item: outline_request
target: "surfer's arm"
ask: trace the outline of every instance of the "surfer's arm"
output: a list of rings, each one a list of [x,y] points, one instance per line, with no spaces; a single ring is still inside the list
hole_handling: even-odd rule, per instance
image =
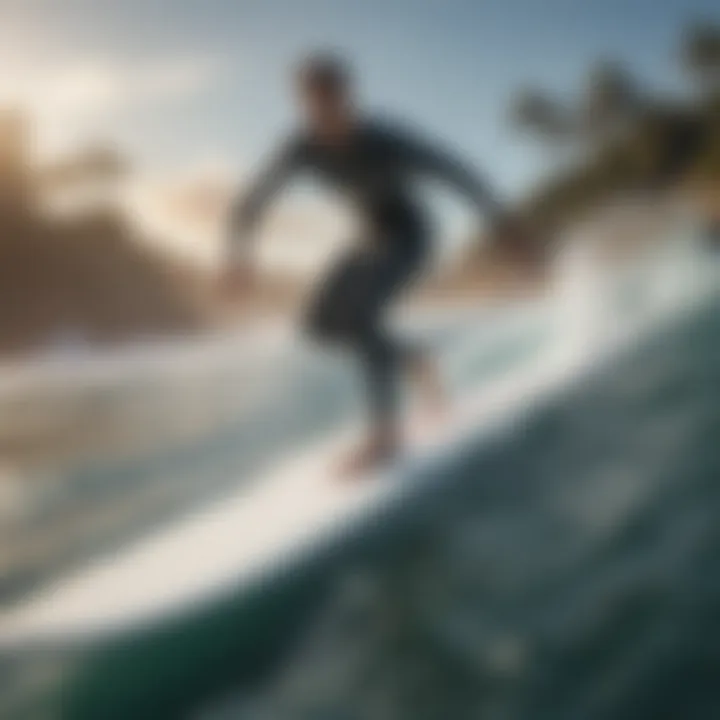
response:
[[[519,218],[501,201],[484,178],[461,159],[438,144],[421,139],[409,133],[396,134],[406,164],[423,174],[437,178],[453,187],[469,200],[485,216],[488,228],[487,241],[496,246],[503,246],[504,251],[519,259],[526,265],[538,265],[540,262],[538,246],[534,238],[527,232]]]
[[[268,206],[298,169],[300,165],[301,151],[300,143],[295,139],[291,139],[281,147],[254,180],[247,191],[234,202],[230,210],[228,248],[230,256],[237,258],[247,251],[250,237],[252,233]]]
[[[505,208],[488,183],[481,175],[453,153],[435,142],[431,142],[407,132],[395,132],[395,138],[406,163],[423,175],[427,175],[445,182],[469,200],[486,216],[491,225],[497,225],[505,216]]]

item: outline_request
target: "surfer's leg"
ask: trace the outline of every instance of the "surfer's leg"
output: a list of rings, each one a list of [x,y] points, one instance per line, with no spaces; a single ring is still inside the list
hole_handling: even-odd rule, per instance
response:
[[[328,274],[308,311],[306,326],[311,336],[315,339],[347,347],[357,354],[363,366],[366,379],[366,391],[369,411],[370,429],[368,441],[351,462],[353,466],[366,466],[391,456],[397,451],[400,443],[399,410],[401,373],[412,361],[420,356],[418,348],[393,338],[384,325],[385,313],[396,296],[411,280],[420,266],[421,255],[414,253],[383,253],[369,250],[355,253],[345,258]]]
[[[397,379],[403,351],[400,345],[396,344],[381,328],[372,324],[359,330],[357,336],[357,344],[366,375],[366,384],[371,422],[377,427],[393,427],[397,421],[399,396]]]
[[[387,329],[384,318],[392,302],[414,276],[419,266],[420,257],[416,254],[394,252],[372,256],[368,263],[361,290],[359,310],[354,319],[356,344],[365,369],[371,425],[375,435],[388,438],[388,443],[397,444],[399,436],[400,383],[402,372],[420,353],[418,347],[395,338]]]
[[[355,334],[358,299],[353,296],[357,294],[357,288],[362,287],[363,259],[358,253],[354,252],[344,257],[335,265],[321,282],[317,291],[310,303],[305,319],[305,329],[309,337],[318,342],[349,347],[355,345]]]
[[[377,326],[378,273],[374,259],[366,253],[352,253],[339,262],[325,278],[311,303],[306,316],[305,327],[311,339],[347,349],[356,354],[362,365],[366,378],[366,390],[370,412],[369,432],[365,441],[342,461],[341,474],[351,474],[389,458],[396,453],[399,443],[395,409],[394,367],[396,351],[391,342],[380,332]]]

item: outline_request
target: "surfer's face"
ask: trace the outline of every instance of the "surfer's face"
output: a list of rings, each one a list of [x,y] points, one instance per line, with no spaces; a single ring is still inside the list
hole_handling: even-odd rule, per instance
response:
[[[353,108],[348,87],[341,83],[325,82],[315,78],[301,78],[298,83],[298,94],[301,108],[307,123],[311,131],[322,138],[332,140],[340,138],[347,133],[352,124]]]

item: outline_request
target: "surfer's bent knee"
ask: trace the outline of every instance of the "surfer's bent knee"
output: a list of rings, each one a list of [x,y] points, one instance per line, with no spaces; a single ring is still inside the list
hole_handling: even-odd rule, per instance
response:
[[[348,341],[351,334],[336,309],[315,305],[306,314],[303,325],[305,335],[314,341],[326,344],[341,344]]]

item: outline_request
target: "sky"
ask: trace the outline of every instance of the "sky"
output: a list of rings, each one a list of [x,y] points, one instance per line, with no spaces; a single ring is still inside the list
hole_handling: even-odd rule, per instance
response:
[[[91,140],[117,142],[136,164],[134,199],[146,217],[169,218],[166,229],[170,242],[202,254],[207,248],[192,220],[232,187],[239,187],[294,121],[288,73],[294,59],[316,46],[342,49],[355,64],[363,98],[370,107],[420,126],[431,136],[462,152],[507,196],[517,196],[538,181],[547,167],[547,152],[519,134],[508,121],[508,105],[515,90],[538,86],[569,97],[579,90],[588,67],[599,58],[619,59],[653,88],[672,91],[683,87],[677,52],[680,29],[694,19],[720,20],[720,3],[711,0],[0,0],[0,102],[20,102],[33,109],[41,154],[58,154]],[[290,203],[276,221],[274,235],[306,235],[309,243],[338,233],[343,220],[319,200],[310,197]],[[281,255],[299,243],[277,242]],[[313,255],[298,249],[292,263]]]

